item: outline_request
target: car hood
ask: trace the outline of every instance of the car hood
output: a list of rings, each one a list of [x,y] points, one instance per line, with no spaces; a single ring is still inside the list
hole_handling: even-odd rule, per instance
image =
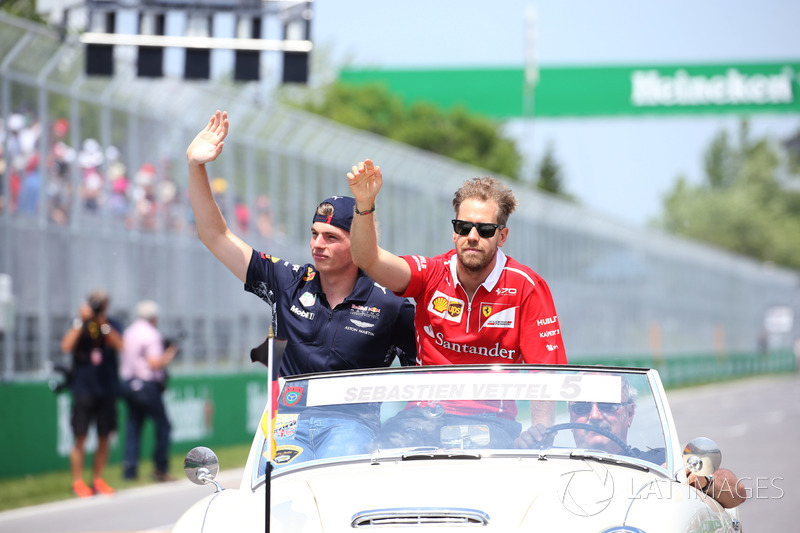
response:
[[[414,527],[421,531],[438,531],[443,528],[483,526],[483,531],[545,530],[549,527],[563,530],[598,531],[626,523],[648,531],[694,531],[685,524],[694,524],[698,531],[725,531],[728,527],[716,503],[683,484],[674,482],[660,475],[635,468],[582,459],[510,458],[456,459],[435,459],[414,461],[384,460],[375,464],[363,463],[309,467],[276,475],[272,483],[272,531],[304,532],[368,530],[380,527],[382,531]],[[239,506],[239,519],[246,506]]]

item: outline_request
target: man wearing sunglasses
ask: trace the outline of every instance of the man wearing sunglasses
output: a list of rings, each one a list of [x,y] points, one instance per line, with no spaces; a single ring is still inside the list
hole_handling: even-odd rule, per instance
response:
[[[598,431],[574,428],[572,432],[576,447],[603,451],[640,459],[657,464],[664,465],[666,458],[664,447],[642,450],[628,444],[628,431],[633,421],[636,408],[637,392],[623,376],[621,381],[622,393],[620,403],[593,402],[569,402],[568,409],[571,423],[584,424],[597,427]],[[687,470],[688,483],[717,500],[723,507],[730,508],[737,506],[744,502],[746,492],[743,485],[732,471],[720,468],[710,476],[699,476]],[[552,445],[554,433],[547,434],[543,424],[535,424],[516,439],[515,445],[520,448],[538,448]]]
[[[637,393],[626,378],[622,376],[621,381],[621,403],[592,402],[580,401],[568,402],[569,422],[589,425],[598,427],[598,432],[587,429],[572,429],[576,447],[580,448],[595,449],[635,457],[658,464],[664,463],[666,453],[662,447],[643,452],[627,444],[628,432],[634,417]],[[515,443],[517,448],[538,448],[552,445],[556,433],[548,433],[544,424],[535,424],[522,433]]]
[[[543,279],[530,268],[505,255],[501,250],[508,237],[507,220],[518,204],[513,192],[496,179],[485,177],[468,180],[455,193],[453,200],[455,217],[452,221],[454,249],[433,258],[418,256],[397,256],[379,247],[374,219],[377,195],[382,185],[381,169],[368,159],[353,167],[347,178],[356,203],[351,232],[351,249],[354,262],[378,282],[400,296],[412,298],[416,301],[415,322],[418,365],[491,364],[525,363],[566,364],[567,360],[557,314],[549,288]],[[395,417],[400,433],[412,434],[420,419],[440,409],[447,414],[474,415],[492,422],[494,437],[511,442],[520,432],[516,419],[517,407],[514,401],[476,401],[468,406],[439,402],[435,405],[410,405]],[[549,402],[533,402],[531,420],[552,423],[553,412]]]
[[[569,404],[570,421],[594,425],[609,432],[618,437],[616,441],[600,433],[589,430],[572,429],[576,447],[601,450],[637,458],[658,464],[663,464],[665,460],[665,450],[661,448],[642,450],[627,445],[628,430],[633,420],[635,409],[635,390],[628,385],[629,394],[625,394],[625,385],[628,380],[623,380],[623,403],[573,402]],[[734,473],[726,469],[718,469],[710,476],[700,476],[687,471],[689,484],[711,496],[726,508],[736,507],[745,501],[745,489]],[[620,446],[625,442],[625,447]]]
[[[396,256],[378,246],[374,217],[377,196],[382,184],[381,170],[368,159],[352,168],[347,177],[357,204],[351,232],[351,246],[354,262],[378,282],[399,295],[413,298],[416,302],[415,328],[417,333],[418,364],[567,363],[559,322],[550,291],[544,280],[530,268],[505,255],[501,249],[508,237],[507,220],[518,204],[512,192],[496,179],[487,177],[469,180],[455,193],[453,203],[456,217],[452,220],[454,249],[436,257]]]
[[[665,452],[664,448],[659,448],[642,451],[627,445],[628,431],[633,420],[635,409],[635,400],[629,396],[625,396],[625,400],[619,403],[591,402],[569,402],[568,407],[570,418],[570,422],[586,424],[594,426],[617,437],[617,440],[612,439],[602,433],[589,430],[577,429],[572,430],[576,446],[580,448],[597,449],[639,458],[661,465],[665,460]]]

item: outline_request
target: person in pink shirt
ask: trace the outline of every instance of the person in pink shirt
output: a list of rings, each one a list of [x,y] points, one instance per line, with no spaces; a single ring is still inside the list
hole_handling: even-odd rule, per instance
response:
[[[138,467],[142,426],[147,416],[152,419],[156,428],[153,479],[157,481],[167,481],[173,479],[168,472],[168,454],[171,428],[162,395],[166,387],[166,367],[174,359],[179,346],[172,344],[166,347],[160,331],[156,328],[159,312],[158,304],[150,300],[143,300],[137,306],[137,319],[123,332],[123,349],[120,368],[120,376],[123,381],[123,390],[128,412],[126,427],[126,438],[123,463],[123,478],[132,480],[138,478]]]

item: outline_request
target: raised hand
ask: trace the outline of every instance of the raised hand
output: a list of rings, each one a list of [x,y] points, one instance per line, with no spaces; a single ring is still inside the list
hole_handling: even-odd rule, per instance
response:
[[[356,206],[362,210],[369,209],[375,204],[375,199],[382,185],[382,175],[379,166],[375,166],[372,160],[366,159],[352,167],[352,171],[347,174],[350,189],[356,201]]]
[[[221,112],[217,110],[203,130],[198,133],[187,149],[187,158],[190,164],[204,164],[215,160],[222,151],[225,137],[227,136],[229,125],[227,116],[227,112]]]

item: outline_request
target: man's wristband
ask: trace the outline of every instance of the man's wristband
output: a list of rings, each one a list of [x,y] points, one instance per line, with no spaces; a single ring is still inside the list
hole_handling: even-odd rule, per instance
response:
[[[358,211],[357,205],[354,206],[354,213],[358,215],[368,215],[374,213],[375,209],[375,205],[373,203],[373,205],[370,209],[362,211]]]

